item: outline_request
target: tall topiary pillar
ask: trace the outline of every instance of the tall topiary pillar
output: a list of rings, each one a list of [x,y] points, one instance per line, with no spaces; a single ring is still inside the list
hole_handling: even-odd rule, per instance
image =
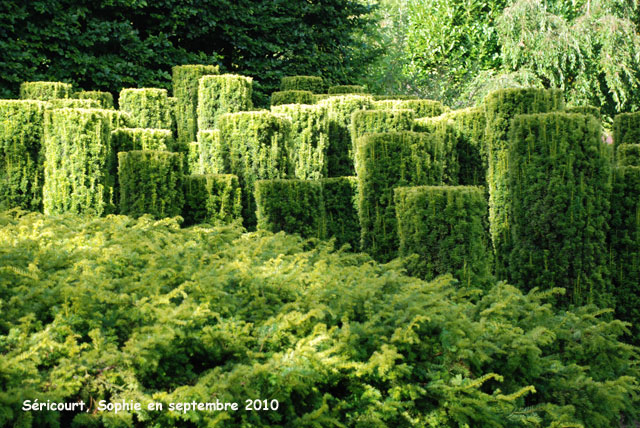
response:
[[[227,113],[232,113],[251,110],[253,106],[251,98],[252,96],[252,78],[238,75],[225,74],[221,75],[204,76],[199,80],[197,113],[198,117],[198,130],[205,130],[213,129],[217,127],[217,118],[221,115]]]
[[[172,121],[172,114],[167,92],[165,89],[153,88],[129,88],[121,90],[119,98],[119,104],[120,110],[127,112],[131,115],[133,127],[140,128],[166,129],[171,130],[173,126]]]

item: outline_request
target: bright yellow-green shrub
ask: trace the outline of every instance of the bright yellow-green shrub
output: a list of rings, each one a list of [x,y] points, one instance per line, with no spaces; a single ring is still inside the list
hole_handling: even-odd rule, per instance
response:
[[[208,65],[182,65],[173,67],[172,72],[173,95],[177,100],[175,107],[175,115],[177,123],[178,141],[184,145],[196,140],[196,136],[198,129],[197,109],[198,103],[198,93],[199,79],[206,75],[215,75],[219,74],[219,70],[218,66]]]
[[[368,133],[399,132],[404,131],[412,131],[414,128],[414,123],[415,113],[411,110],[402,110],[395,109],[391,110],[362,110],[356,111],[352,114],[350,131],[352,142],[351,154],[355,154],[355,141],[362,136]]]
[[[70,98],[72,94],[72,85],[68,83],[57,82],[36,81],[38,82],[23,82],[20,86],[20,99],[41,100],[48,100],[62,98]]]
[[[51,109],[66,108],[102,108],[97,100],[89,99],[62,98],[61,98],[56,99],[51,99],[47,101],[47,108]]]
[[[253,106],[252,99],[252,78],[238,75],[228,74],[218,75],[204,76],[200,79],[198,89],[198,105],[197,109],[198,125],[198,130],[207,130],[216,128],[218,118],[221,114],[252,110]]]
[[[127,112],[131,115],[133,127],[138,128],[169,129],[173,129],[171,106],[168,99],[168,94],[166,89],[152,88],[128,88],[121,90],[119,98],[119,106],[120,110]]]
[[[116,153],[121,152],[137,150],[147,150],[174,151],[175,147],[173,136],[170,130],[164,129],[134,128],[117,128],[111,132],[111,144],[113,149]]]
[[[100,108],[109,109],[114,108],[114,103],[113,96],[110,92],[98,91],[80,91],[72,94],[73,98],[82,99],[87,99],[94,100],[98,102]]]
[[[355,94],[364,94],[367,92],[363,86],[355,85],[338,85],[336,86],[330,86],[328,89],[328,94],[332,95]]]
[[[134,217],[139,217],[147,213],[155,218],[173,217],[181,214],[184,203],[183,174],[183,165],[182,154],[163,151],[148,151],[137,150],[118,153],[118,177],[120,193],[120,213]]]
[[[319,94],[324,91],[324,82],[322,77],[312,76],[286,76],[281,78],[281,82],[280,91],[290,91],[294,90],[299,91],[311,91],[312,93]]]
[[[48,104],[40,101],[14,100],[0,100],[0,207],[10,208],[17,207],[27,210],[38,211],[42,210],[43,164],[44,159],[42,144],[44,125],[44,112]]]
[[[285,91],[277,91],[272,93],[270,99],[270,106],[276,106],[288,104],[314,104],[315,100],[314,95],[311,91],[297,90],[289,90]]]

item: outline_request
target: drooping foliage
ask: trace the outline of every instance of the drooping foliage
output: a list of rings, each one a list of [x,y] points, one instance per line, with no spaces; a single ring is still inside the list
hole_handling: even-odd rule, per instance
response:
[[[20,99],[39,100],[43,100],[43,101],[61,98],[70,98],[72,94],[72,84],[61,82],[56,82],[36,81],[34,82],[23,82],[20,86]]]
[[[217,126],[217,120],[220,115],[227,113],[233,113],[244,111],[252,110],[253,106],[252,99],[252,78],[238,75],[227,74],[219,75],[204,76],[200,78],[198,89],[197,120],[199,130],[215,129]]]
[[[236,226],[180,228],[175,218],[157,221],[118,216],[101,219],[74,216],[50,217],[10,213],[0,215],[1,297],[4,303],[0,326],[1,360],[0,425],[32,428],[48,426],[127,426],[135,419],[160,428],[215,425],[244,426],[412,426],[534,427],[555,426],[614,427],[624,415],[627,421],[639,418],[637,349],[621,342],[623,323],[604,319],[603,311],[590,307],[556,311],[551,304],[554,291],[526,293],[502,283],[474,297],[448,276],[429,282],[401,275],[398,264],[378,265],[364,255],[331,251],[327,244],[316,245],[285,234],[257,233],[245,235]],[[265,398],[279,401],[276,411],[168,411],[169,403],[237,402],[242,410],[246,400]],[[86,403],[90,412],[21,411],[24,400]],[[141,402],[141,410],[120,413],[94,411],[99,400]],[[162,403],[163,411],[147,410],[150,402]]]
[[[309,91],[316,94],[324,93],[325,85],[322,77],[314,76],[285,76],[281,78],[280,91]]]
[[[508,233],[507,206],[510,199],[509,190],[507,186],[508,164],[508,136],[512,118],[519,114],[530,114],[564,110],[563,93],[559,90],[529,89],[504,89],[490,93],[485,100],[484,105],[486,120],[487,168],[487,183],[489,190],[489,221],[491,236],[495,254],[495,273],[499,279],[505,279],[505,263],[508,256],[508,251],[505,247]]]
[[[351,130],[351,121],[353,113],[359,110],[364,110],[372,108],[372,100],[370,96],[352,95],[344,95],[342,96],[334,96],[318,101],[317,104],[324,106],[328,109],[329,121],[329,143],[327,164],[328,172],[328,176],[332,177],[345,176],[350,176],[354,174],[353,157],[353,146],[350,132]]]
[[[287,104],[314,104],[315,102],[314,94],[310,91],[304,90],[289,90],[285,91],[276,91],[271,94],[270,103],[271,106],[277,106]]]
[[[172,80],[173,94],[176,99],[175,113],[177,124],[178,140],[182,143],[189,143],[196,139],[198,128],[197,110],[198,104],[198,91],[200,78],[206,75],[215,75],[219,74],[219,67],[210,65],[182,65],[172,67]]]
[[[44,213],[49,215],[67,212],[95,215],[109,214],[115,211],[114,191],[115,181],[115,155],[110,146],[110,134],[113,123],[119,121],[115,111],[99,109],[56,109],[46,111],[44,126],[44,170],[43,203]]]
[[[460,281],[462,287],[488,287],[491,282],[491,252],[486,222],[488,206],[483,188],[471,186],[417,186],[415,187],[399,187],[395,189],[394,199],[397,215],[399,242],[399,255],[403,257],[416,256],[408,258],[407,265],[408,273],[429,280],[441,275],[450,273]]]
[[[155,218],[173,217],[181,214],[184,202],[183,175],[183,165],[182,154],[163,151],[141,150],[118,152],[118,176],[120,195],[120,213],[133,217],[139,217],[147,213]]]
[[[118,101],[120,110],[127,112],[131,115],[133,125],[137,128],[172,129],[173,127],[171,109],[168,98],[168,94],[166,89],[151,88],[127,88],[121,90]]]
[[[291,121],[290,143],[288,148],[289,174],[292,178],[307,179],[318,179],[328,176],[329,129],[330,125],[328,111],[325,106],[315,105],[288,104],[286,105],[274,106],[271,110],[275,113],[286,115]]]
[[[182,214],[185,226],[196,224],[221,222],[226,224],[241,218],[241,191],[237,176],[229,174],[217,174],[195,175],[185,176],[184,183],[184,193],[185,201]]]
[[[385,262],[396,257],[399,245],[396,215],[393,193],[395,187],[418,185],[443,185],[445,165],[444,148],[440,146],[440,140],[432,138],[426,133],[408,132],[393,133],[367,134],[356,141],[356,158],[358,189],[358,210],[361,228],[361,249],[376,259]]]
[[[38,101],[8,100],[1,100],[0,105],[0,207],[10,208],[17,207],[27,210],[42,211],[42,200],[43,172],[44,160],[42,146],[44,123],[44,114],[47,103]]]
[[[526,290],[533,288],[565,287],[567,294],[561,303],[578,305],[592,303],[608,308],[613,304],[608,272],[606,238],[609,225],[609,197],[611,192],[610,161],[601,138],[600,122],[592,116],[557,112],[548,114],[518,115],[513,119],[509,139],[507,163],[508,180],[506,184],[509,196],[505,206],[509,227],[504,230],[505,247],[508,251],[507,278],[511,283]]]
[[[291,127],[291,122],[287,117],[266,111],[254,111],[250,112],[228,113],[218,117],[218,125],[220,130],[219,147],[211,156],[216,159],[217,173],[232,174],[237,175],[242,189],[242,203],[244,226],[251,229],[256,225],[254,190],[255,181],[261,179],[274,179],[286,177],[289,164],[286,151]],[[225,169],[220,170],[219,164]]]

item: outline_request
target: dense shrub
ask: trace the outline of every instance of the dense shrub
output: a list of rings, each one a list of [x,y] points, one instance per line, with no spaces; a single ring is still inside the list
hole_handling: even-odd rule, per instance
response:
[[[47,108],[51,109],[66,108],[101,108],[101,107],[98,101],[90,99],[80,99],[64,98],[59,99],[52,99],[47,101]]]
[[[198,161],[198,167],[194,171],[198,174],[219,174],[230,170],[229,158],[229,154],[221,152],[223,148],[220,138],[220,132],[217,128],[213,130],[200,130],[197,135]]]
[[[508,165],[507,161],[508,151],[508,137],[511,120],[517,114],[530,114],[564,110],[563,94],[561,90],[527,89],[503,89],[489,93],[484,102],[484,106],[487,124],[485,137],[486,141],[488,158],[487,181],[489,192],[489,221],[491,236],[495,254],[495,270],[499,280],[505,278],[505,265],[508,251],[505,247],[509,225],[507,217],[507,205],[510,198],[507,186]]]
[[[414,95],[372,95],[372,97],[374,101],[388,100],[410,100],[419,99],[419,97]]]
[[[296,233],[305,238],[334,239],[336,247],[341,247],[347,243],[352,250],[359,249],[360,230],[357,212],[357,182],[355,177],[336,177],[314,180],[281,179],[257,181],[255,191],[257,209],[258,229],[274,232],[284,231],[288,233]]]
[[[615,299],[616,318],[626,321],[631,322],[631,340],[636,344],[640,343],[640,197],[640,165],[636,164],[632,166],[622,166],[614,168],[611,203],[611,215],[609,239],[610,251],[610,266],[612,286]],[[628,145],[619,145],[618,150],[618,159],[620,162],[621,149]]]
[[[318,102],[328,98],[334,97],[336,95],[322,94],[315,94],[313,95],[314,103],[316,103],[317,105]]]
[[[442,180],[445,184],[456,185],[459,183],[459,174],[460,166],[458,150],[465,152],[464,140],[460,132],[457,131],[448,117],[439,116],[432,118],[426,118],[416,119],[414,123],[414,131],[425,133],[443,151],[441,155],[444,160],[444,167]]]
[[[509,139],[507,189],[510,194],[505,206],[509,226],[504,248],[509,250],[507,276],[511,283],[524,289],[562,287],[567,289],[564,303],[577,304],[593,303],[605,307],[612,304],[608,279],[606,237],[609,224],[610,166],[601,137],[600,123],[593,116],[558,112],[549,114],[518,115],[512,121]]]
[[[345,244],[348,244],[354,252],[360,249],[360,225],[357,208],[358,204],[357,180],[356,177],[348,176],[346,177],[339,177],[327,178],[320,180],[322,184],[324,213],[325,218],[324,222],[326,230],[325,238],[335,238],[335,243],[336,247],[340,247]]]
[[[242,111],[247,111],[253,109],[252,98],[252,78],[238,75],[226,74],[218,75],[204,76],[200,78],[198,89],[198,94],[197,121],[199,130],[213,129],[217,127],[217,118],[221,115],[227,113],[234,113]]]
[[[44,124],[44,111],[48,104],[40,101],[12,100],[0,100],[0,207],[19,207],[26,210],[38,211],[42,210],[43,160],[42,144]]]
[[[175,219],[156,221],[119,216],[101,219],[66,216],[53,218],[36,214],[16,216],[4,214],[0,216],[0,255],[2,262],[0,293],[4,303],[0,326],[0,382],[0,425],[25,427],[68,426],[154,426],[160,428],[184,426],[282,426],[408,427],[413,426],[524,428],[536,426],[601,428],[618,426],[622,415],[638,420],[638,349],[621,342],[622,322],[603,319],[603,311],[588,307],[557,311],[550,305],[554,291],[524,293],[502,282],[480,295],[457,289],[455,280],[447,276],[428,282],[402,275],[397,264],[377,265],[365,255],[346,254],[284,234],[256,233],[243,235],[237,227],[196,227],[181,229]],[[237,402],[242,409],[246,399],[279,400],[277,411],[168,411],[168,403],[216,401]],[[90,412],[21,411],[24,400],[86,402]],[[142,410],[116,413],[96,411],[95,402],[140,401]],[[163,403],[163,411],[147,411],[150,402]]]
[[[615,116],[613,126],[613,135],[614,151],[620,144],[640,144],[640,112],[635,112],[633,113],[622,113]]]
[[[20,86],[20,99],[41,100],[49,100],[61,98],[70,98],[72,94],[72,85],[68,83],[58,82],[52,82],[39,81],[35,82],[23,82]]]
[[[255,111],[251,112],[228,113],[219,117],[218,124],[220,131],[219,148],[212,153],[211,159],[216,159],[212,164],[217,165],[215,173],[233,174],[238,176],[243,195],[242,199],[243,217],[245,227],[252,228],[256,225],[254,190],[254,182],[259,179],[267,179],[286,178],[289,164],[286,151],[288,141],[290,137],[291,121],[286,117],[266,111]],[[220,170],[220,164],[224,169]]]
[[[361,228],[361,249],[381,261],[389,261],[395,257],[399,246],[395,206],[393,198],[393,189],[400,186],[423,185],[442,185],[445,166],[444,149],[441,145],[441,140],[435,139],[424,133],[401,132],[397,133],[367,134],[356,141],[356,158],[358,189],[358,210]]]
[[[410,274],[429,280],[443,274],[450,273],[465,287],[488,287],[491,281],[491,255],[490,244],[486,224],[488,207],[483,188],[470,186],[418,186],[396,188],[394,198],[397,216],[399,241],[399,254],[403,257],[418,255],[407,259],[407,269]]]
[[[183,168],[182,154],[163,151],[151,151],[136,150],[118,153],[118,177],[120,192],[120,213],[134,217],[149,214],[155,218],[173,217],[181,214],[184,202],[183,175]]]
[[[617,147],[616,161],[619,166],[640,166],[640,143],[636,144],[622,144]]]
[[[255,184],[255,192],[257,229],[275,232],[283,231],[289,233],[296,233],[305,238],[325,238],[325,231],[322,192],[322,183],[318,180],[278,179],[280,180],[258,180]]]
[[[398,132],[405,131],[412,131],[414,127],[414,123],[415,113],[410,110],[361,110],[356,111],[352,114],[350,135],[351,133],[352,145],[351,152],[354,157],[355,143],[358,138],[368,133]]]
[[[576,106],[566,107],[564,111],[568,113],[588,114],[594,116],[597,120],[602,120],[602,115],[599,107],[591,106]]]
[[[416,118],[433,117],[439,116],[449,110],[448,108],[444,106],[440,101],[421,99],[414,100],[411,99],[407,100],[400,100],[395,108],[414,110]]]
[[[322,77],[312,76],[286,76],[281,78],[280,91],[309,91],[316,94],[319,94],[323,92],[325,87]]]
[[[486,186],[487,154],[487,150],[485,141],[486,121],[484,110],[479,107],[462,109],[445,113],[444,118],[459,133],[459,137],[457,141],[456,150],[459,168],[458,173],[458,183],[462,185]]]
[[[301,179],[317,179],[328,176],[329,118],[327,108],[323,106],[311,105],[288,104],[286,105],[274,106],[271,110],[275,113],[286,115],[292,122],[290,144],[288,148],[289,170],[289,176]]]
[[[44,213],[49,215],[69,212],[96,215],[108,214],[115,211],[114,191],[115,181],[114,155],[110,143],[111,124],[119,121],[119,117],[114,111],[99,109],[56,109],[46,111],[44,127],[44,174],[43,201]]]
[[[353,94],[364,94],[367,92],[363,86],[355,85],[338,85],[336,86],[330,86],[328,89],[328,94],[332,95]]]
[[[276,91],[271,94],[270,103],[271,106],[277,106],[287,104],[314,104],[315,102],[314,94],[310,91],[300,90],[289,90],[285,91]]]
[[[116,153],[121,152],[137,150],[146,150],[173,151],[175,147],[173,136],[170,130],[164,129],[132,128],[117,128],[111,132],[111,146]]]
[[[121,90],[118,102],[120,110],[127,112],[131,115],[134,127],[139,128],[143,128],[166,129],[171,130],[173,126],[172,121],[171,107],[169,103],[167,90],[155,88],[129,88]]]
[[[369,96],[351,95],[345,95],[341,96],[330,97],[317,102],[318,105],[324,106],[328,109],[329,121],[329,144],[327,161],[328,177],[345,176],[350,176],[354,174],[353,156],[352,152],[353,148],[350,131],[351,131],[351,121],[353,113],[359,110],[365,110],[371,108],[372,104],[372,100]]]
[[[112,93],[101,91],[80,91],[72,94],[73,98],[82,99],[88,99],[95,100],[99,103],[99,107],[106,109],[114,108],[114,102]]]
[[[215,75],[219,74],[219,70],[218,66],[206,65],[181,65],[173,67],[172,72],[173,95],[177,98],[177,103],[175,107],[175,113],[177,124],[178,140],[182,143],[189,143],[195,140],[198,129],[197,109],[198,105],[198,90],[200,78],[206,75]]]
[[[241,191],[237,176],[229,174],[207,174],[205,175],[190,175],[185,177],[184,186],[185,202],[182,214],[185,226],[202,223],[212,223],[219,222],[228,223],[241,218]]]

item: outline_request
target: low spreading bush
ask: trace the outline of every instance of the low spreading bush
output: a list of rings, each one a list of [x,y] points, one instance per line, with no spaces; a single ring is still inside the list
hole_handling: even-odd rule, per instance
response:
[[[606,312],[590,306],[558,311],[550,304],[558,290],[523,292],[502,282],[486,291],[472,291],[446,275],[429,282],[402,275],[398,264],[378,265],[363,254],[336,253],[327,244],[315,244],[290,235],[262,232],[243,234],[237,226],[180,228],[176,219],[155,221],[146,216],[137,220],[124,216],[93,218],[66,215],[55,217],[11,212],[0,214],[0,297],[4,306],[0,324],[0,425],[26,427],[202,426],[359,427],[565,427],[608,428],[639,416],[638,349],[620,341],[625,324],[607,319]],[[22,411],[24,400],[85,403],[89,411]],[[239,411],[168,411],[169,403],[238,402]],[[140,402],[142,409],[119,412],[97,411],[100,400]],[[245,411],[246,400],[267,400],[270,411]],[[147,410],[151,402],[162,404],[162,410]]]

